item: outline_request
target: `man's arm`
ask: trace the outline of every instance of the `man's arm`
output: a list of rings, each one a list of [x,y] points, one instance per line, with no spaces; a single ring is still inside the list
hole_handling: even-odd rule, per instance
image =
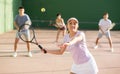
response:
[[[19,30],[19,28],[16,22],[14,22],[14,25],[17,30]]]
[[[102,29],[100,25],[99,24],[99,28],[104,35],[104,31]]]

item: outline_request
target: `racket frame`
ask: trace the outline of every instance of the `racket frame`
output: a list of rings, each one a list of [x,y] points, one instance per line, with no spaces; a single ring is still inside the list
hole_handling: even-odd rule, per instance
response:
[[[23,39],[22,38],[20,34],[20,33],[18,33],[19,38],[23,41],[26,42],[32,43],[37,45],[40,49],[44,51],[44,53],[48,53],[47,52],[40,44],[39,45],[36,38],[34,29],[32,27],[31,29],[33,33],[33,37],[30,41],[26,41]],[[26,25],[27,25],[31,26],[28,24],[24,24],[22,25],[21,25],[18,31],[19,32],[20,32],[21,32],[21,28]],[[35,40],[35,42],[32,41]]]

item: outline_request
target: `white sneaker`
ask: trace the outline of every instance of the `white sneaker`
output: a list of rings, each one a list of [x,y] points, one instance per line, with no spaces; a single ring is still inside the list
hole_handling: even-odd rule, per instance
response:
[[[32,57],[32,53],[30,52],[28,52],[28,56],[31,57]]]
[[[97,49],[98,47],[98,45],[94,46],[94,49]]]
[[[13,57],[17,57],[17,52],[14,52]]]
[[[111,52],[114,52],[114,50],[115,49],[111,48]]]

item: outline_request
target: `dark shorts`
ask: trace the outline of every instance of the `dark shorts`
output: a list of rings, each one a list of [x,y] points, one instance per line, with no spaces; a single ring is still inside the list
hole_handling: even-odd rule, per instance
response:
[[[63,27],[61,28],[57,28],[60,30],[65,30],[67,28]]]

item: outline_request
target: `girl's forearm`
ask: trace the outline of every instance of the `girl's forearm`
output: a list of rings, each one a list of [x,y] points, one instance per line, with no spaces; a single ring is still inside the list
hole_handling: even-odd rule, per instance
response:
[[[60,50],[47,50],[46,49],[47,53],[59,55],[62,55],[64,53]]]
[[[68,43],[71,45],[76,43],[77,42],[82,40],[82,36],[79,36],[77,37]]]

